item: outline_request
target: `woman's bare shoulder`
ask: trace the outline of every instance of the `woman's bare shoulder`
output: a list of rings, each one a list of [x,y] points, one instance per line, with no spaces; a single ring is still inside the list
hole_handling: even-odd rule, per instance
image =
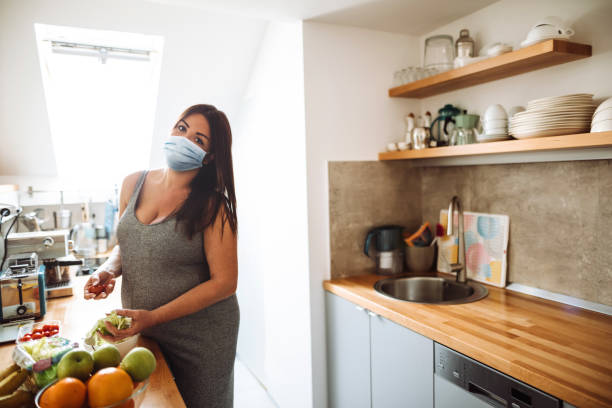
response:
[[[127,195],[131,195],[133,192],[138,180],[142,173],[142,171],[138,171],[131,174],[130,174],[124,178],[122,185],[122,195],[127,193]]]
[[[134,192],[139,179],[143,172],[144,171],[139,171],[132,173],[125,177],[123,181],[121,190],[120,195],[120,199],[121,209],[125,208],[130,199]]]

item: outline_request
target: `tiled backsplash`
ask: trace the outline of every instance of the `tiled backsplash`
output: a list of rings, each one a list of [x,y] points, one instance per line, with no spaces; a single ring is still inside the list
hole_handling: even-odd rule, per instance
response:
[[[447,208],[450,198],[456,194],[462,199],[465,210],[510,215],[510,237],[507,280],[612,306],[612,160],[566,162],[411,168],[409,162],[399,162],[390,167],[385,162],[345,162],[329,163],[330,191],[330,213],[332,277],[362,273],[372,269],[372,262],[359,252],[364,233],[370,226],[387,223],[388,219],[376,215],[380,208],[389,208],[404,216],[393,222],[409,226],[424,221],[437,222],[440,209]],[[341,225],[356,218],[364,220],[351,234]],[[365,173],[377,175],[375,181],[363,181],[359,179]],[[414,211],[422,212],[415,223]],[[376,196],[380,201],[378,205],[371,204]],[[388,178],[384,178],[385,171],[393,173]],[[377,193],[390,191],[384,197]]]
[[[421,182],[417,171],[406,171],[408,167],[406,162],[369,162],[329,162],[330,235],[331,277],[350,276],[372,272],[374,261],[363,254],[364,241],[367,233],[373,226],[391,224],[397,224],[416,229],[421,221]]]

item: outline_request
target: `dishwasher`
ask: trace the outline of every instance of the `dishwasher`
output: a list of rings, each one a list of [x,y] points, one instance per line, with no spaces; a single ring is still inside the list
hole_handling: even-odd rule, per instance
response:
[[[557,398],[543,392],[472,359],[435,342],[434,408],[487,408],[491,407],[502,408],[557,408],[562,407],[562,401]]]

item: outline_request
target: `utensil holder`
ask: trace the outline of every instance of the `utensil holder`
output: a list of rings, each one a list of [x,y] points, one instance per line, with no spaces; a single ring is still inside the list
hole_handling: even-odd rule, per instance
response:
[[[406,246],[405,251],[405,263],[407,270],[406,272],[415,273],[420,273],[431,272],[434,268],[434,261],[436,258],[436,245],[423,247],[414,247]]]

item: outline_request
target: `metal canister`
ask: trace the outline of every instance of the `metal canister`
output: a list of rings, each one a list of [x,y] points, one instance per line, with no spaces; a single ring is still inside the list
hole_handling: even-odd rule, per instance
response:
[[[474,44],[474,40],[470,37],[468,28],[460,30],[460,35],[455,44],[455,53],[457,57],[474,57],[474,50],[475,46]]]

